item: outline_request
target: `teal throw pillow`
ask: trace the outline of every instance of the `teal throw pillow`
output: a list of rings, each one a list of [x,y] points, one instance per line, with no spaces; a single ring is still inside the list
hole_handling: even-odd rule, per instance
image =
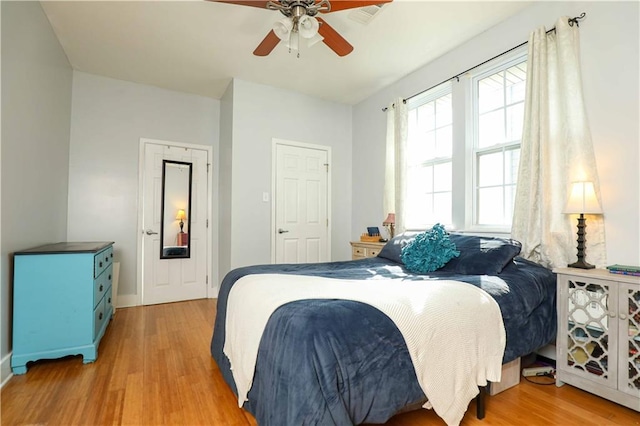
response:
[[[419,234],[401,249],[401,258],[407,269],[415,273],[423,274],[434,271],[442,267],[453,258],[459,256],[460,252],[456,249],[456,245],[450,240],[449,235],[442,224],[435,224],[432,229]]]

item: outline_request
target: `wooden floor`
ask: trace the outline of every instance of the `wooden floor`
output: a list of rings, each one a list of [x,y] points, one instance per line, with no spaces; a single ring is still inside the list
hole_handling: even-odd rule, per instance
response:
[[[212,328],[215,312],[215,300],[210,299],[153,306],[118,309],[100,345],[99,359],[94,363],[83,365],[80,357],[69,357],[59,360],[39,361],[29,365],[27,374],[11,378],[0,393],[2,425],[223,425],[256,425],[254,418],[237,406],[235,397],[225,383],[209,351]],[[468,425],[640,425],[639,413],[567,385],[563,387],[536,385],[522,381],[519,385],[487,399],[487,414],[483,421],[475,419],[475,402],[471,405],[461,424]],[[431,410],[419,410],[394,417],[387,425],[445,425]]]

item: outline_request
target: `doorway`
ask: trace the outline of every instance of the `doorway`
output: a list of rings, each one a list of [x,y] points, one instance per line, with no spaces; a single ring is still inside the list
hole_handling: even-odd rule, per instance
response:
[[[330,147],[282,140],[274,139],[273,154],[273,186],[272,241],[272,261],[276,263],[311,263],[330,261],[330,237],[331,233],[330,212],[330,166],[331,154]]]
[[[139,202],[139,262],[142,266],[138,286],[139,304],[146,305],[204,298],[208,297],[208,277],[210,273],[210,231],[208,226],[210,207],[209,174],[211,149],[202,146],[146,139],[140,139],[141,164]]]

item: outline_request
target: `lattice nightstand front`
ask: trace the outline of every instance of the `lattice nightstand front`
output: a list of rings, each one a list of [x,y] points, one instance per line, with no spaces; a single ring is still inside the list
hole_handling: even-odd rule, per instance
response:
[[[557,383],[559,387],[565,382],[578,387],[636,410],[640,410],[640,277],[612,274],[605,270],[584,270],[568,268],[555,270],[558,275],[558,331],[557,354]]]

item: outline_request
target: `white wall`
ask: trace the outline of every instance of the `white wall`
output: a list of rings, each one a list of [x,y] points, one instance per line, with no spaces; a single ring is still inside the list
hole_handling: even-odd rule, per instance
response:
[[[382,202],[385,127],[386,119],[381,109],[398,96],[407,97],[415,94],[527,40],[530,32],[542,25],[551,28],[560,16],[576,16],[585,11],[588,16],[580,25],[582,64],[585,101],[590,121],[600,180],[606,230],[608,263],[640,264],[640,175],[639,92],[639,26],[640,4],[636,2],[534,2],[531,6],[512,18],[496,26],[355,106],[353,113],[353,197],[352,238],[357,238],[361,229],[368,225],[380,223],[383,217]]]
[[[114,241],[115,261],[120,261],[119,291],[120,300],[127,300],[126,304],[135,303],[135,298],[122,296],[136,294],[137,260],[137,242],[141,236],[137,234],[138,200],[139,140],[143,138],[213,146],[213,180],[217,183],[219,120],[219,101],[212,99],[74,71],[69,168],[68,241]],[[217,268],[217,217],[214,216],[212,267],[215,275]],[[214,184],[212,196],[214,200],[213,211],[217,211],[217,188]],[[217,283],[212,279],[214,288]]]
[[[231,238],[230,268],[253,264],[271,263],[271,204],[262,200],[263,192],[271,193],[272,173],[271,169],[272,139],[277,138],[312,144],[330,146],[332,150],[332,260],[350,259],[351,175],[352,154],[351,149],[351,106],[321,100],[294,92],[235,79],[232,88],[233,110],[228,119],[232,119],[231,144],[230,150],[232,159],[231,174],[231,200],[229,213]]]
[[[1,36],[2,42],[2,132],[1,199],[2,211],[0,307],[1,314],[0,339],[1,377],[3,383],[9,373],[9,354],[11,347],[12,253],[38,245],[66,240],[69,137],[70,128],[72,71],[67,59],[38,2],[4,2],[0,5],[2,12]]]

